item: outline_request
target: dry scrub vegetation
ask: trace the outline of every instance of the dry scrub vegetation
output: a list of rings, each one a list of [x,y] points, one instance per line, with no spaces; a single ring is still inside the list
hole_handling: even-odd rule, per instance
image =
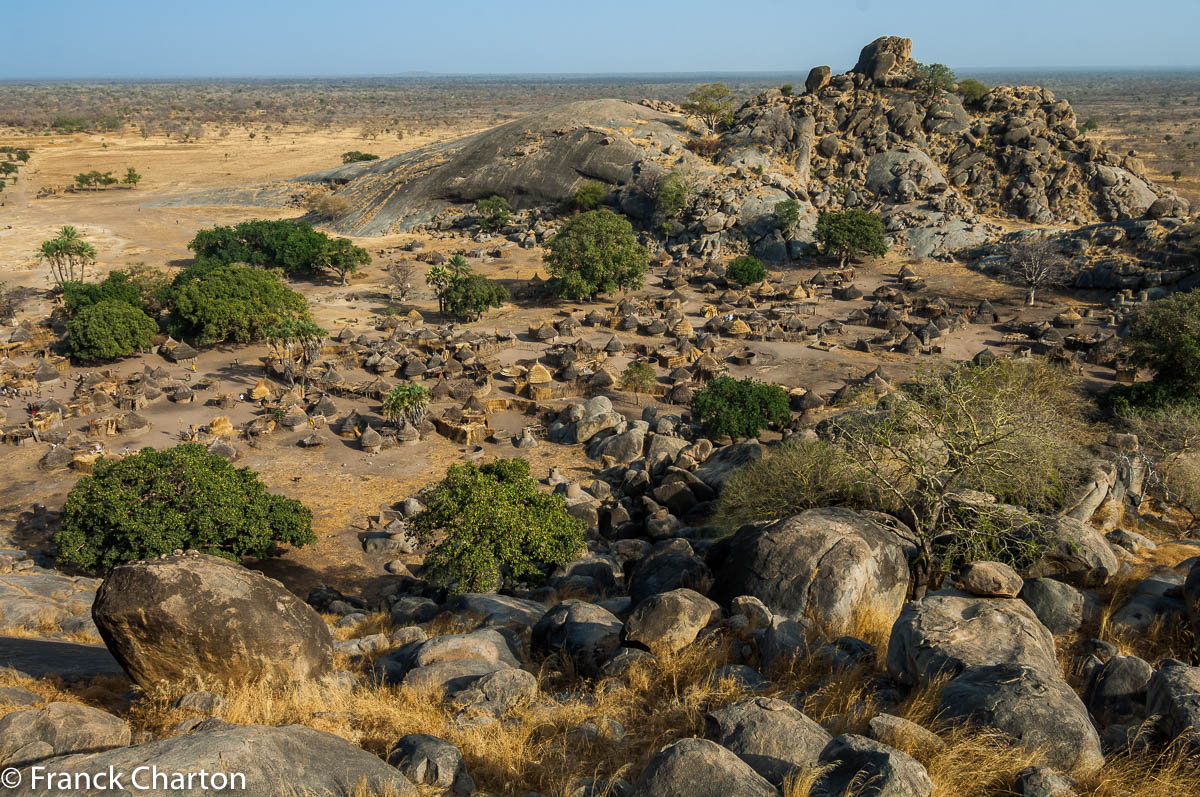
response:
[[[876,611],[859,613],[852,634],[873,644],[881,660],[832,671],[829,659],[814,651],[778,669],[766,690],[752,691],[735,678],[713,678],[715,669],[738,660],[733,654],[739,639],[721,631],[655,663],[637,662],[623,676],[589,683],[552,656],[531,668],[538,673],[542,695],[534,702],[513,709],[499,721],[478,721],[452,713],[439,694],[368,683],[355,689],[304,682],[267,686],[247,683],[213,688],[227,700],[219,718],[236,724],[301,725],[338,735],[383,758],[397,738],[416,731],[445,738],[460,748],[471,774],[487,793],[518,796],[534,790],[547,795],[568,795],[580,779],[634,780],[659,748],[681,737],[703,736],[705,713],[745,697],[762,694],[787,700],[834,733],[865,733],[869,719],[884,710],[938,733],[945,746],[934,750],[915,737],[891,741],[926,767],[935,785],[934,796],[1006,795],[1017,773],[1040,760],[1040,751],[1014,748],[1001,733],[939,721],[937,713],[941,683],[915,690],[898,706],[878,706],[873,697],[887,649],[889,625]],[[91,704],[127,719],[136,740],[175,735],[177,725],[195,715],[171,704],[188,689],[179,686],[126,699],[130,684],[113,676],[70,685],[55,679],[31,680],[9,673],[0,675],[0,686],[24,686],[45,699]],[[1078,775],[1080,795],[1166,797],[1200,793],[1200,761],[1175,747],[1155,754],[1112,754],[1100,772]],[[785,786],[784,797],[807,796],[819,771],[798,771]],[[364,627],[373,632],[390,630],[385,616],[375,614]],[[1162,635],[1157,655],[1173,654],[1175,637]],[[577,726],[591,719],[599,731],[594,737],[579,733]],[[462,626],[439,623],[438,633],[465,631]],[[343,656],[335,664],[350,669],[354,664]]]

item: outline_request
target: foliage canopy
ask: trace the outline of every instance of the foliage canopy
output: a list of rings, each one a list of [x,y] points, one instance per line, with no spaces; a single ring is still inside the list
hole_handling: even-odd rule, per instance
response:
[[[628,219],[607,209],[599,209],[580,214],[566,223],[560,231],[546,242],[544,260],[552,277],[546,288],[555,295],[576,300],[589,299],[598,294],[640,288],[649,262],[649,253],[637,240]]]

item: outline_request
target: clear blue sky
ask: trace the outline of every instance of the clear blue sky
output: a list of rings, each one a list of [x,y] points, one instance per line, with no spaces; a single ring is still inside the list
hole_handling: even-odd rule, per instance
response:
[[[1200,0],[753,0],[555,0],[418,0],[28,0],[0,0],[0,19],[6,31],[0,50],[0,79],[122,77],[387,75],[413,71],[444,73],[550,73],[804,71],[815,64],[830,64],[837,73],[852,65],[861,46],[881,34],[912,37],[915,58],[958,68],[1200,66],[1195,40],[1200,26]]]

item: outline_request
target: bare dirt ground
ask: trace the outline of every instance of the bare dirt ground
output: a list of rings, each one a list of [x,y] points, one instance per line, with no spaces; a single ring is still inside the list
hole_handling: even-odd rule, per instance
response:
[[[254,218],[280,218],[301,212],[235,207],[157,208],[148,205],[166,197],[199,189],[249,184],[296,175],[340,163],[340,153],[355,148],[385,156],[469,131],[450,128],[433,136],[408,136],[402,141],[365,142],[352,130],[335,133],[276,132],[272,136],[209,138],[186,144],[158,137],[91,135],[40,137],[0,136],[0,143],[34,147],[33,159],[0,205],[0,282],[44,290],[52,286],[48,271],[33,255],[39,243],[64,224],[73,224],[97,248],[99,257],[89,279],[132,263],[170,269],[188,262],[187,243],[199,229]],[[277,432],[256,449],[239,442],[240,464],[256,470],[273,489],[304,501],[314,512],[317,543],[260,565],[302,595],[317,582],[370,593],[369,581],[382,576],[383,557],[364,553],[360,543],[371,516],[440,477],[448,465],[465,457],[513,456],[518,452],[508,444],[485,443],[482,451],[470,451],[435,434],[418,444],[365,455],[355,442],[324,432],[330,442],[322,448],[302,449],[296,443],[312,430]],[[878,331],[846,327],[842,345],[825,352],[800,343],[730,342],[729,350],[749,346],[759,354],[754,366],[733,366],[732,373],[828,393],[882,365],[890,377],[901,377],[928,357],[862,353],[849,348],[856,339]],[[907,263],[928,280],[929,290],[960,307],[972,307],[984,296],[995,302],[1003,317],[1046,318],[1063,308],[1066,298],[1047,296],[1037,309],[1020,307],[1020,292],[951,263],[907,261],[893,256],[860,266],[856,283],[868,296]],[[375,255],[374,263],[347,286],[317,281],[292,284],[308,298],[317,322],[334,333],[346,326],[369,333],[386,304],[383,267],[398,255],[379,253],[410,242],[414,235],[355,240]],[[39,504],[56,511],[79,474],[70,471],[48,474],[36,469],[44,445],[2,450],[4,478],[0,483],[0,523],[28,545],[44,546],[49,531],[28,521]],[[175,378],[220,380],[219,392],[242,394],[260,378],[263,347],[222,346],[202,351],[194,372],[149,353],[107,366],[115,374],[130,375],[146,367],[165,367]],[[138,435],[104,439],[108,453],[174,445],[191,425],[204,426],[223,413],[236,426],[257,415],[257,406],[247,401],[227,412],[203,404],[203,394],[194,404],[176,405],[162,398],[142,411],[152,426]],[[541,271],[541,250],[510,246],[498,258],[472,262],[475,269],[515,289]],[[131,165],[145,176],[139,187],[34,198],[42,186],[68,184],[75,173],[93,170],[121,173]],[[524,332],[530,324],[573,310],[588,312],[589,305],[555,306],[520,301],[488,314],[477,326]],[[555,465],[569,478],[586,479],[592,466],[580,448],[546,444],[522,452],[540,479]],[[992,327],[973,325],[945,339],[943,357],[967,359],[986,346],[1000,347],[1000,334]],[[74,386],[68,381],[46,385],[37,396],[6,399],[3,408],[10,424],[26,420],[23,401],[39,397],[67,401]],[[840,318],[867,303],[834,301],[827,296],[812,307],[815,318]],[[526,339],[502,355],[505,362],[536,359],[544,345]],[[437,323],[436,302],[422,290],[401,311],[417,308],[430,323]],[[45,319],[53,308],[45,298],[21,306],[17,319]],[[429,249],[452,253],[478,246],[470,241],[422,239]],[[353,409],[378,420],[379,404],[336,399],[340,414]],[[695,328],[702,327],[704,298],[697,293],[685,308]],[[650,401],[618,396],[619,407],[635,418]],[[585,327],[584,337],[602,346],[613,332]],[[493,421],[516,435],[525,419],[517,416]],[[651,274],[643,294],[662,293],[658,275]],[[785,275],[789,279],[811,276],[815,263]],[[665,342],[619,333],[626,341],[655,345]],[[625,360],[617,358],[607,367],[618,374]],[[347,378],[368,381],[372,376],[362,371]],[[1105,381],[1111,374],[1095,372],[1091,378]],[[68,380],[89,369],[72,368]]]

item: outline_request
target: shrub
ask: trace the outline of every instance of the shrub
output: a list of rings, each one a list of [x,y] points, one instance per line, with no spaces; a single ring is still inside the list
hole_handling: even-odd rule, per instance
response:
[[[757,437],[762,429],[771,424],[782,426],[790,420],[790,401],[787,392],[781,387],[764,383],[748,378],[740,381],[728,376],[722,376],[711,380],[693,396],[691,407],[692,413],[711,440],[726,436],[733,440],[742,437]]]
[[[136,350],[147,348],[159,330],[158,324],[139,307],[119,300],[105,299],[87,306],[78,312],[67,322],[68,346],[74,356],[85,361],[111,360],[132,355]]]
[[[179,549],[193,549],[236,561],[244,556],[266,557],[278,542],[298,546],[316,541],[311,529],[311,512],[298,501],[269,493],[254,471],[236,467],[197,444],[184,444],[165,450],[146,449],[121,459],[99,458],[91,474],[82,478],[70,492],[63,510],[62,530],[55,535],[59,560],[90,571],[103,572],[125,562],[153,557]]]
[[[789,237],[795,233],[799,225],[801,214],[801,206],[798,200],[788,199],[779,202],[775,205],[773,214],[776,225],[785,237]]]
[[[729,531],[745,524],[787,517],[807,509],[828,506],[843,506],[857,509],[874,507],[873,497],[853,463],[841,449],[824,440],[790,440],[766,450],[763,457],[734,472],[722,490],[713,522]]]
[[[309,320],[307,303],[300,294],[286,287],[277,275],[271,272],[240,265],[214,265],[206,262],[203,268],[193,272],[185,282],[176,288],[169,323],[171,334],[177,337],[191,337],[198,346],[228,341],[247,343],[263,338],[266,330],[290,320]]]
[[[347,164],[359,162],[366,162],[376,160],[380,157],[374,154],[357,151],[343,152],[341,158],[343,164]]]
[[[572,197],[572,207],[577,210],[586,212],[595,209],[603,200],[606,194],[606,189],[603,183],[593,180],[586,180],[577,188]]]
[[[522,459],[501,459],[479,466],[470,463],[451,466],[443,480],[431,488],[424,497],[427,508],[413,519],[413,526],[423,539],[441,539],[426,560],[426,571],[434,582],[457,592],[487,592],[507,582],[530,585],[542,583],[544,566],[569,562],[584,546],[584,523],[568,514],[562,496],[541,493],[529,471],[529,463]]]
[[[956,83],[954,72],[947,66],[939,63],[927,64],[918,63],[913,67],[912,74],[916,90],[932,99],[943,93],[954,90]]]
[[[320,219],[331,220],[349,211],[352,207],[350,202],[344,197],[326,192],[322,192],[308,198],[305,202],[305,207]]]
[[[783,96],[787,97],[791,96],[794,92],[794,87],[791,83],[780,85],[780,91]]]
[[[504,287],[480,274],[471,273],[460,277],[453,278],[441,294],[445,311],[457,316],[478,315],[489,309],[501,307],[508,298],[508,292]]]
[[[477,201],[475,207],[476,212],[480,217],[480,225],[488,230],[497,230],[508,224],[511,218],[511,207],[508,201],[502,196],[494,195],[488,198]]]
[[[743,255],[731,262],[726,271],[727,279],[742,285],[748,285],[760,282],[766,279],[767,273],[761,261],[751,255]]]
[[[84,309],[102,301],[122,302],[140,308],[143,300],[143,289],[131,279],[129,273],[119,270],[113,270],[103,281],[96,283],[87,283],[76,281],[63,282],[62,289],[63,303],[68,315],[72,316]]]
[[[430,400],[430,392],[425,387],[415,384],[399,384],[392,388],[388,396],[384,399],[382,409],[384,416],[394,421],[402,418],[415,425],[421,423],[425,416]]]
[[[365,249],[355,246],[346,239],[332,239],[324,233],[317,231],[309,223],[299,220],[287,219],[274,221],[258,220],[244,222],[232,227],[220,226],[198,232],[188,246],[201,259],[227,264],[240,263],[278,269],[289,275],[311,275],[326,267],[342,273],[340,269],[352,263],[368,263],[369,255]]]
[[[685,144],[686,148],[697,156],[705,158],[711,161],[719,154],[723,147],[721,136],[704,136],[688,140]]]
[[[979,80],[972,78],[966,78],[959,81],[955,90],[968,103],[977,101],[987,94],[989,90],[987,86]]]
[[[640,288],[649,263],[649,253],[638,243],[628,219],[607,209],[599,209],[581,214],[572,219],[555,235],[545,243],[544,261],[551,275],[546,288],[554,295],[576,300],[589,299],[601,293]]]
[[[686,206],[690,195],[691,189],[683,175],[676,172],[671,172],[664,176],[658,185],[655,199],[657,211],[664,217],[673,218],[679,215]]]
[[[619,381],[622,389],[638,394],[652,391],[657,379],[653,365],[643,361],[635,360],[629,363],[623,371]]]
[[[734,99],[732,93],[724,83],[717,82],[699,85],[687,95],[687,101],[681,106],[685,113],[700,119],[714,130],[721,126],[727,126],[732,122],[733,116]]]
[[[882,220],[878,214],[858,209],[850,209],[838,212],[824,212],[820,214],[815,232],[816,239],[822,246],[826,254],[838,257],[840,264],[844,267],[850,258],[868,254],[880,257],[887,253],[887,248]]]

